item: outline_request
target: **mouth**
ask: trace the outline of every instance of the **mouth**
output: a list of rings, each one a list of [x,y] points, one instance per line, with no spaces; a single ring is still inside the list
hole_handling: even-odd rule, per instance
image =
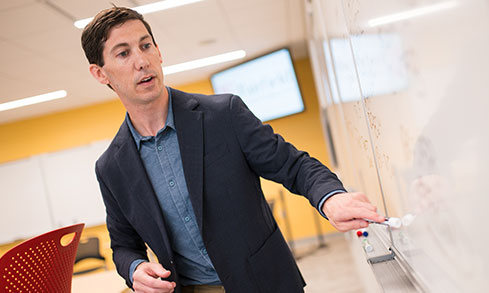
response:
[[[154,76],[149,76],[145,77],[138,82],[138,84],[145,84],[151,82],[154,78]]]

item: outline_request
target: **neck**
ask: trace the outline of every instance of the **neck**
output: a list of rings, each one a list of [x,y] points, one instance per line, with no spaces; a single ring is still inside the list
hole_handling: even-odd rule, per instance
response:
[[[135,129],[143,136],[155,136],[157,132],[165,126],[166,121],[168,113],[169,101],[167,89],[165,88],[161,97],[147,104],[132,105],[130,106],[126,105],[126,108],[129,114],[132,123]]]

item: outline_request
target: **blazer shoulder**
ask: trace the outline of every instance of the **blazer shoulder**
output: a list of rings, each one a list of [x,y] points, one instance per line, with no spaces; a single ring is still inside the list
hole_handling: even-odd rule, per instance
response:
[[[115,161],[114,158],[115,155],[120,148],[123,143],[125,143],[130,133],[127,125],[125,121],[121,125],[118,132],[109,145],[105,151],[99,157],[96,162],[96,169],[99,171],[104,170],[110,163]]]
[[[216,110],[224,108],[229,108],[232,98],[236,95],[230,94],[213,94],[209,95],[196,93],[189,93],[176,90],[172,88],[171,90],[172,94],[172,98],[176,105],[180,105],[184,107],[195,108],[199,108],[199,110]]]

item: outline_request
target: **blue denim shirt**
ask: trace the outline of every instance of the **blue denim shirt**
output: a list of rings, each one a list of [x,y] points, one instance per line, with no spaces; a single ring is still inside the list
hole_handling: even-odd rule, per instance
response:
[[[195,216],[188,192],[182,164],[176,129],[174,124],[171,95],[169,88],[169,105],[168,114],[165,126],[154,136],[141,136],[133,126],[127,113],[126,119],[140,154],[141,158],[157,197],[162,210],[175,260],[181,285],[210,284],[220,284],[221,282],[206,251]],[[132,283],[132,276],[136,268],[143,260],[134,260],[130,268],[130,278]]]

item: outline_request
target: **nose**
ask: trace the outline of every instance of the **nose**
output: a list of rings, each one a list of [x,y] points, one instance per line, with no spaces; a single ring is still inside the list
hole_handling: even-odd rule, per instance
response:
[[[145,68],[148,67],[149,63],[149,61],[146,55],[142,51],[138,50],[135,57],[135,66],[137,70],[140,70]]]

